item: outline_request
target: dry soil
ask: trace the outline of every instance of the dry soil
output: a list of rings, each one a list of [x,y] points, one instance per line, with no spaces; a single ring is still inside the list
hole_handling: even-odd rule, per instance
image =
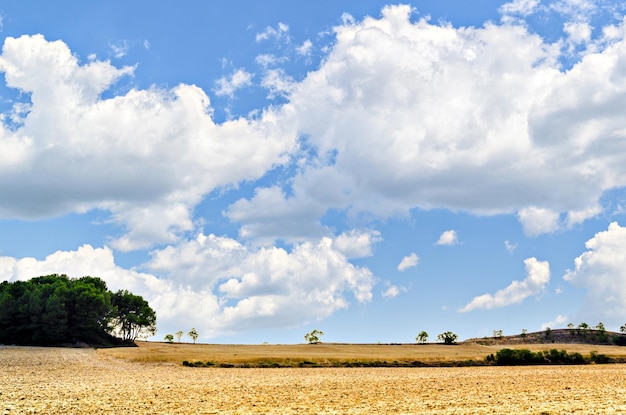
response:
[[[299,414],[626,414],[626,365],[551,366],[533,367],[397,368],[236,369],[210,368],[191,368],[169,363],[139,363],[117,358],[89,349],[0,347],[0,414]]]

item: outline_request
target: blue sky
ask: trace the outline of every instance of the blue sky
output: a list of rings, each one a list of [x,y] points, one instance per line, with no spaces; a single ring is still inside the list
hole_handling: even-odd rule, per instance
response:
[[[507,334],[598,322],[615,331],[626,322],[626,161],[626,8],[622,2],[605,0],[421,1],[397,4],[377,1],[257,2],[242,0],[230,2],[181,1],[174,7],[153,2],[5,2],[0,6],[2,51],[0,63],[0,281],[13,281],[53,273],[101,276],[112,290],[127,289],[145,297],[158,313],[158,340],[166,334],[197,327],[201,341],[239,343],[298,343],[313,328],[325,331],[324,342],[410,342],[423,329],[432,337],[449,329],[464,338],[488,336],[498,329]]]

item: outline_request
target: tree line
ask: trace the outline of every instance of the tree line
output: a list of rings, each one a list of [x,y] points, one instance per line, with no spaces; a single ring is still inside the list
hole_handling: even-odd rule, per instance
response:
[[[142,297],[133,294],[126,290],[111,292],[100,278],[88,276],[76,279],[72,279],[65,275],[53,274],[37,277],[27,281],[4,282],[0,283],[0,344],[35,345],[53,345],[85,343],[92,345],[106,345],[126,343],[132,343],[139,337],[147,337],[156,333],[156,313]]]

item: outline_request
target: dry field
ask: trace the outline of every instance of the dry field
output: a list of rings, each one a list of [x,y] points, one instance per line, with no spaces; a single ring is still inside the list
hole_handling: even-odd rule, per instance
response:
[[[190,368],[161,359],[136,359],[115,357],[122,349],[103,350],[8,347],[0,347],[0,414],[308,414],[618,414],[626,414],[626,365],[550,366],[528,367],[402,368],[354,368],[256,369]],[[135,350],[136,356],[149,354],[150,347],[158,348],[172,345],[143,345]],[[192,349],[200,350],[204,347],[187,345]],[[235,353],[234,349],[225,348],[228,352]]]

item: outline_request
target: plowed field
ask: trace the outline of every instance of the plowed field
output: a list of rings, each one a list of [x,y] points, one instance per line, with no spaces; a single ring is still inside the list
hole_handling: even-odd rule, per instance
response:
[[[533,367],[398,368],[320,368],[254,369],[192,368],[170,363],[140,363],[112,357],[108,354],[89,349],[0,347],[0,414],[332,414],[626,414],[626,365],[551,366]]]

